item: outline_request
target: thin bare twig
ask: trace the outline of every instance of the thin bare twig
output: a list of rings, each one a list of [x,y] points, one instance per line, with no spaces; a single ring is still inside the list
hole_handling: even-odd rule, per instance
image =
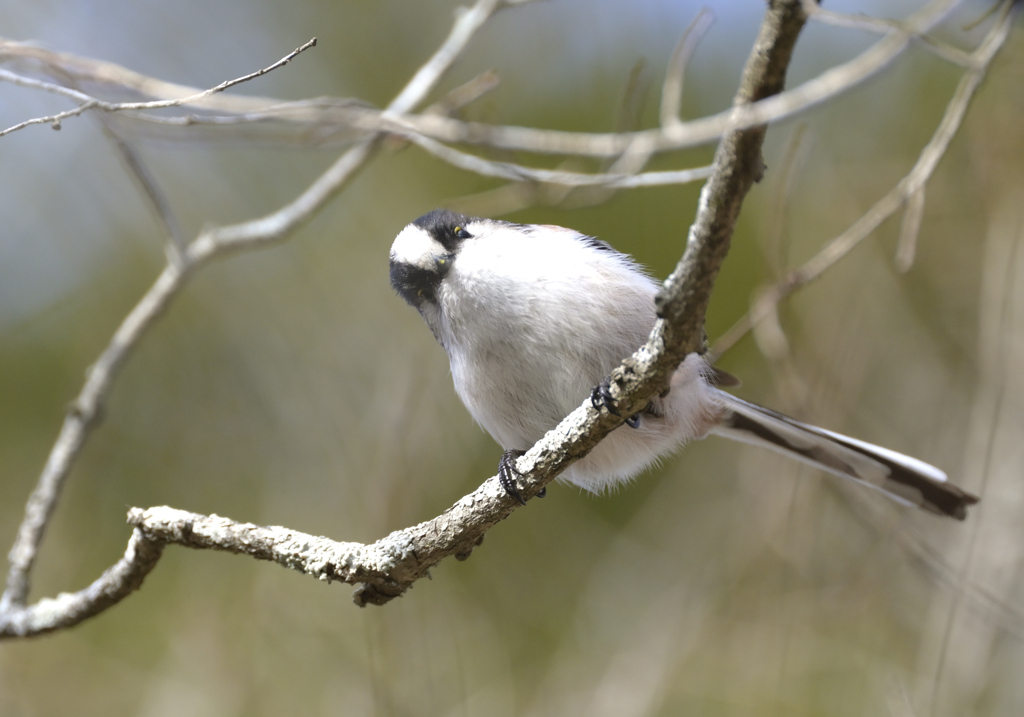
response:
[[[452,116],[462,108],[474,102],[484,95],[496,89],[501,82],[497,74],[491,69],[480,74],[463,84],[448,92],[442,99],[426,108],[423,114],[438,114],[444,116]]]
[[[267,67],[245,76],[223,82],[212,88],[182,98],[155,101],[114,103],[100,100],[73,89],[21,76],[6,70],[0,69],[0,79],[22,86],[30,87],[60,94],[77,100],[82,103],[76,108],[52,115],[30,119],[1,131],[0,137],[35,124],[50,124],[59,129],[61,120],[81,114],[89,109],[97,109],[111,112],[149,110],[180,106],[192,104],[237,85],[264,75],[290,62],[296,56],[307,49],[316,45],[316,37],[312,39],[273,64]]]
[[[76,87],[86,84],[94,84],[156,100],[172,100],[202,93],[203,89],[169,82],[146,76],[114,63],[49,50],[34,44],[0,38],[0,62],[26,68],[30,72],[65,78]],[[255,112],[269,105],[280,104],[281,100],[245,95],[224,95],[219,93],[188,103],[192,106],[228,112]],[[16,83],[77,98],[66,87],[19,76]]]
[[[886,34],[900,25],[900,21],[886,18],[878,18],[862,14],[849,14],[833,11],[823,7],[815,0],[803,0],[803,6],[809,20],[839,27],[846,29],[863,30],[880,34]]]
[[[412,134],[407,139],[436,157],[454,166],[482,175],[518,181],[530,181],[578,187],[589,186],[600,186],[616,188],[631,188],[686,183],[707,178],[713,168],[709,166],[683,170],[648,172],[640,174],[618,173],[596,173],[592,174],[553,170],[534,169],[513,163],[489,160],[457,150],[423,136]],[[625,156],[632,156],[628,151]]]
[[[917,243],[923,218],[926,196],[926,188],[923,184],[919,189],[909,196],[906,203],[895,255],[895,267],[901,273],[905,273],[911,268],[915,260]]]
[[[30,119],[17,124],[0,131],[0,137],[7,135],[33,125],[40,124],[50,124],[53,129],[59,130],[63,119],[81,114],[86,111],[100,105],[100,100],[88,99],[75,108],[54,114]],[[12,74],[0,68],[0,79],[11,81]]]
[[[660,111],[660,122],[663,127],[680,124],[680,114],[686,68],[697,46],[715,19],[713,11],[704,6],[685,31],[671,55],[663,83]]]
[[[163,232],[165,238],[164,242],[168,263],[175,264],[180,263],[186,250],[185,239],[169,202],[135,148],[117,132],[104,115],[100,116],[105,132],[132,176],[136,181],[149,204]]]
[[[260,77],[288,63],[298,55],[310,48],[316,46],[317,38],[313,38],[270,66],[238,78],[226,81],[217,86],[181,100],[172,101],[184,104],[189,104],[218,93],[237,85]],[[125,109],[149,109],[152,107],[125,107]]]

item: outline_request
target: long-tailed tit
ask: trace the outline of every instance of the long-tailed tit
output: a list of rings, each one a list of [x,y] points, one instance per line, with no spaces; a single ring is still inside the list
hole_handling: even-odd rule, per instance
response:
[[[659,286],[630,258],[601,241],[559,226],[518,224],[435,210],[415,220],[399,233],[390,251],[390,281],[398,293],[418,310],[449,357],[456,392],[474,417],[505,450],[499,469],[500,482],[514,498],[523,501],[515,482],[514,460],[590,396],[595,406],[614,410],[600,386],[615,366],[646,341],[656,319],[654,298]],[[770,448],[827,471],[879,490],[900,503],[961,520],[978,498],[948,482],[945,472],[920,460],[815,427],[734,397],[716,387],[716,373],[700,355],[692,354],[676,369],[668,394],[656,399],[559,476],[561,480],[595,492],[628,479],[685,442],[711,433]]]

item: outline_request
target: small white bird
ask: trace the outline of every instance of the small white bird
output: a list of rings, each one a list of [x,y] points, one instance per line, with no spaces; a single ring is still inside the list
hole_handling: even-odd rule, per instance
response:
[[[399,233],[390,251],[390,278],[395,291],[418,310],[449,357],[455,389],[472,415],[505,450],[498,473],[504,488],[521,503],[513,461],[591,395],[594,406],[616,411],[606,397],[606,380],[613,368],[645,342],[656,321],[654,298],[659,286],[632,259],[599,240],[559,226],[518,224],[435,210],[415,220]],[[948,482],[945,472],[919,460],[812,426],[737,398],[716,388],[718,373],[693,353],[679,366],[672,379],[670,391],[627,420],[628,428],[617,429],[558,478],[594,492],[627,480],[689,440],[702,438],[711,433],[770,448],[839,476],[876,488],[900,503],[961,520],[978,498]]]

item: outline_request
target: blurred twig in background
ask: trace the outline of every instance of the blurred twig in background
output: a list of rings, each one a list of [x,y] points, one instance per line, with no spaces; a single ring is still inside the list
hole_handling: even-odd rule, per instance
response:
[[[843,233],[826,244],[819,253],[800,267],[789,271],[781,281],[765,290],[748,313],[718,339],[711,352],[711,359],[719,357],[755,326],[773,315],[779,302],[798,289],[817,279],[900,209],[906,207],[907,214],[897,251],[896,264],[900,271],[906,271],[912,263],[927,183],[963,121],[972,98],[986,76],[989,67],[1006,40],[1011,27],[1013,2],[1004,2],[1001,6],[995,23],[981,44],[964,62],[966,69],[932,138],[922,150],[918,161],[897,185]]]

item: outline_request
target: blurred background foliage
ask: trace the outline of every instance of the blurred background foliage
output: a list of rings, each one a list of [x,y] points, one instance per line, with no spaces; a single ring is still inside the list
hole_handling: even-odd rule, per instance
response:
[[[82,626],[46,638],[0,644],[1,715],[830,715],[1019,714],[1024,707],[1021,590],[1024,405],[1020,369],[1024,343],[1024,46],[1018,25],[929,186],[917,261],[906,275],[893,269],[898,220],[888,221],[842,263],[781,307],[788,350],[765,356],[750,336],[722,357],[721,365],[744,378],[743,396],[936,463],[985,500],[964,525],[909,512],[767,453],[710,439],[696,444],[611,496],[593,497],[559,485],[493,530],[468,562],[446,561],[404,597],[383,608],[354,608],[348,586],[326,584],[250,559],[171,547],[139,593]],[[383,153],[314,220],[283,245],[219,262],[197,277],[133,355],[109,400],[107,415],[74,470],[34,572],[34,598],[84,587],[122,554],[128,535],[126,507],[162,505],[366,542],[435,515],[494,472],[500,449],[473,422],[452,391],[445,357],[417,316],[387,286],[387,249],[407,222],[435,206],[495,209],[497,181],[471,176],[407,148]],[[0,139],[0,545],[10,545],[30,491],[85,371],[164,262],[159,231],[94,118],[66,120],[60,133],[37,126]],[[46,2],[5,6],[3,34],[194,86],[209,86],[263,67],[316,34],[318,48],[239,92],[295,99],[329,94],[384,105],[438,45],[450,27],[453,2]],[[766,176],[748,198],[707,322],[713,340],[744,314],[756,292],[843,231],[908,170],[939,119],[960,73],[919,47],[870,83],[768,132]],[[502,85],[465,111],[470,119],[601,132],[614,127],[631,71],[649,86],[639,126],[655,125],[660,83],[671,48],[700,7],[694,2],[553,0],[502,12],[482,31],[436,94],[494,68]],[[293,197],[338,155],[336,149],[283,149],[212,140],[139,145],[187,230],[266,214]],[[664,277],[680,256],[699,188],[695,185],[621,192],[595,207],[535,206],[504,215],[513,220],[565,224],[607,240]],[[691,118],[727,107],[760,20],[762,3],[711,3],[718,19],[688,69],[683,114]],[[866,48],[872,35],[811,24],[797,47],[791,86]],[[58,98],[3,84],[0,125],[67,107]],[[986,28],[966,29],[989,5],[970,2],[937,34],[970,47]],[[900,17],[913,3],[836,2],[831,9]],[[705,162],[713,150],[704,148],[655,162],[657,168]]]

